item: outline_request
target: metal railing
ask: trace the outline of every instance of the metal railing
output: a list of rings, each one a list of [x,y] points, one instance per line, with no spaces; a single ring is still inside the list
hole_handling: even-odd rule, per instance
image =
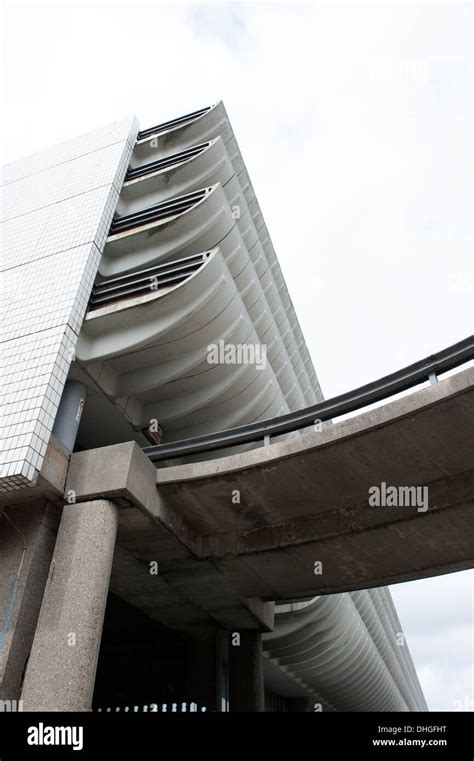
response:
[[[402,369],[356,389],[300,410],[274,418],[184,440],[146,447],[142,450],[154,462],[174,459],[255,442],[269,442],[272,436],[294,432],[337,417],[360,409],[411,388],[425,381],[436,382],[438,375],[474,359],[474,336],[471,336],[439,352]]]
[[[170,130],[188,123],[198,118],[209,111],[213,106],[209,106],[199,110],[160,124],[139,132],[137,138],[138,141],[153,137],[155,135]]]
[[[166,168],[170,168],[197,156],[205,150],[210,145],[210,141],[192,147],[186,150],[184,150],[134,168],[129,168],[125,178],[125,182],[135,179],[143,177]]]
[[[200,706],[194,702],[174,702],[172,703],[154,703],[142,705],[138,705],[105,707],[100,707],[93,709],[97,712],[112,713],[188,713],[207,712],[207,706]]]
[[[179,215],[187,211],[206,197],[212,188],[204,188],[197,191],[169,199],[136,212],[120,216],[115,216],[112,222],[109,235],[113,235],[146,225],[153,222],[162,221]]]
[[[89,310],[94,310],[113,303],[136,297],[148,292],[155,292],[167,287],[178,285],[189,277],[201,267],[210,255],[209,251],[208,251],[144,269],[121,276],[108,278],[94,285],[89,302]]]

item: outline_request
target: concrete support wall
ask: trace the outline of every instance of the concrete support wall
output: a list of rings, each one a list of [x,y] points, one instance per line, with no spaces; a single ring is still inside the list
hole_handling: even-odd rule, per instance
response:
[[[23,675],[32,644],[57,533],[61,511],[45,499],[25,504],[0,509],[0,700],[19,700]]]
[[[118,522],[118,508],[106,499],[64,506],[58,535],[21,697],[25,710],[76,711],[91,710],[95,676]]]
[[[231,644],[229,648],[229,700],[231,712],[264,712],[264,687],[262,653],[262,636],[260,632],[254,631],[242,631],[240,635],[240,645]]]

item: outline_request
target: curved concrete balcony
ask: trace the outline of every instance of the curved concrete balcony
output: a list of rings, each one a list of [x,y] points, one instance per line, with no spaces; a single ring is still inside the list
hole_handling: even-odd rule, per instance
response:
[[[391,628],[386,630],[381,620],[372,620],[372,633],[368,631],[366,622],[357,607],[351,594],[315,598],[307,603],[277,606],[274,631],[264,635],[264,651],[273,663],[293,678],[316,697],[336,710],[349,711],[394,711],[427,710],[416,677],[408,682],[401,676],[402,670],[395,654],[397,644]],[[359,604],[370,596],[367,591],[357,593]],[[384,644],[381,650],[377,645],[377,641]]]
[[[177,120],[140,133],[131,161],[132,169],[170,154],[188,149],[198,144],[220,137],[224,145],[235,174],[235,180],[240,186],[240,192],[226,186],[225,191],[230,204],[241,206],[241,217],[239,227],[249,247],[253,246],[253,240],[246,215],[247,211],[259,240],[263,244],[264,270],[270,267],[276,285],[272,294],[281,304],[288,317],[292,337],[286,343],[296,347],[304,368],[301,372],[300,383],[305,404],[311,404],[323,398],[316,375],[277,260],[251,182],[236,141],[223,103],[219,102],[212,107],[206,108]],[[222,176],[220,183],[226,182]]]
[[[222,185],[215,185],[210,188],[163,202],[163,213],[158,203],[155,212],[144,210],[118,219],[126,228],[116,231],[117,221],[112,228],[99,269],[101,276],[131,271],[129,267],[149,266],[178,255],[185,256],[199,247],[210,248],[219,245],[248,312],[256,328],[260,342],[268,346],[269,363],[278,362],[274,369],[291,409],[304,406],[307,400],[304,392],[310,385],[309,377],[301,374],[302,367],[296,346],[292,344],[292,334],[286,313],[280,305],[276,308],[268,303],[267,292],[274,300],[277,295],[276,285],[268,270],[262,249],[249,215],[248,208],[240,220],[234,220]],[[173,214],[177,210],[177,215],[153,221],[153,213]],[[240,191],[235,178],[234,191]],[[246,229],[245,241],[240,231]],[[261,278],[265,283],[266,293],[262,288]]]
[[[221,138],[216,138],[208,143],[198,146],[199,150],[182,161],[183,153],[187,156],[189,152],[180,152],[154,163],[161,166],[161,161],[166,161],[166,166],[153,171],[152,163],[143,168],[147,172],[142,175],[139,170],[133,170],[133,177],[124,184],[116,210],[119,215],[128,215],[140,212],[156,204],[167,202],[178,196],[198,192],[204,187],[220,184],[225,194],[232,213],[260,277],[268,268],[265,253],[260,244],[254,254],[254,249],[260,241],[244,195]]]
[[[78,356],[87,372],[113,405],[122,410],[134,429],[147,424],[150,418],[159,418],[165,427],[167,440],[202,433],[303,407],[321,397],[306,347],[298,333],[299,327],[253,191],[222,103],[210,109],[204,109],[141,134],[137,144],[99,267],[99,274],[81,336]],[[147,293],[147,283],[136,293],[144,269],[188,266],[187,259],[217,247],[234,285],[235,299],[232,304],[225,302],[226,288],[219,289],[211,274],[215,265],[211,262],[198,268],[192,278],[183,280],[183,271],[176,271],[176,279],[156,294]],[[265,346],[268,367],[263,372],[250,368],[209,366],[205,358],[206,346],[221,339],[228,343],[253,343]],[[190,320],[191,308],[204,317],[210,298],[225,316],[219,333],[210,318],[204,326]],[[92,407],[96,420],[110,411],[95,401]],[[123,424],[109,424],[123,441]],[[193,292],[192,281],[199,282],[199,292]]]
[[[129,170],[122,188],[116,211],[120,215],[129,214],[155,204],[168,200],[170,196],[181,195],[220,183],[225,186],[235,172],[228,156],[222,139],[218,137],[210,141],[194,146],[190,149],[167,155],[141,167]]]
[[[400,691],[403,695],[411,711],[426,710],[425,701],[408,648],[397,642],[401,628],[389,590],[385,586],[364,591],[352,592],[351,596],[368,630],[384,659]]]
[[[226,143],[235,139],[222,101],[216,104],[171,122],[167,122],[144,130],[139,133],[131,161],[132,168],[151,162],[166,152],[178,152],[194,145],[208,141],[220,135]]]
[[[134,214],[114,220],[99,267],[99,274],[104,277],[122,274],[135,269],[182,257],[215,247],[231,229],[234,222],[224,194],[220,185],[215,185],[184,196],[174,197],[163,203]]]
[[[94,290],[90,309],[84,321],[77,348],[77,359],[111,401],[133,398],[135,411],[133,423],[139,428],[156,418],[165,426],[167,437],[173,430],[193,432],[245,421],[253,421],[264,415],[288,410],[282,388],[270,362],[239,364],[209,363],[209,345],[260,345],[260,339],[220,250],[216,250],[99,283]],[[150,280],[158,276],[162,282],[158,290],[151,290]]]
[[[132,175],[131,179],[125,181],[116,210],[118,215],[128,215],[140,212],[156,204],[164,203],[175,197],[199,191],[207,186],[221,185],[233,215],[236,220],[247,247],[249,251],[258,241],[258,235],[237,176],[228,156],[222,138],[218,138],[196,147],[191,151],[180,152],[151,163],[139,169],[129,170]]]
[[[85,318],[78,346],[78,358],[88,362],[122,355],[127,352],[135,351],[153,339],[172,334],[175,338],[181,331],[186,335],[185,321],[193,316],[195,329],[205,326],[230,303],[238,305],[238,294],[235,284],[229,274],[220,251],[215,249],[203,255],[202,266],[185,280],[170,290],[153,289],[150,281],[146,292],[133,298],[122,299],[112,304],[89,310]],[[199,347],[203,342],[193,339],[192,343]],[[147,273],[154,268],[148,268],[139,273]],[[173,265],[182,259],[169,263],[165,266]],[[202,341],[210,340],[207,333]],[[235,310],[236,318],[241,314]]]
[[[262,288],[262,284],[256,270],[253,257],[249,255],[236,223],[234,227],[220,244],[225,259],[230,271],[233,276],[248,312],[256,328],[260,341],[267,346],[267,356],[272,365],[282,387],[286,399],[296,380],[297,388],[295,404],[304,406],[304,398],[298,382],[281,333],[281,326],[286,318],[283,311],[276,315],[268,302],[266,293]],[[258,256],[258,243],[251,252]],[[257,258],[257,267],[259,262]]]
[[[219,425],[237,425],[242,420],[254,421],[266,416],[268,410],[281,408],[284,404],[281,391],[268,372],[240,367],[229,376],[224,383],[218,384],[215,369],[204,369],[195,376],[194,387],[199,381],[200,387],[191,392],[181,393],[179,399],[168,395],[174,390],[171,386],[162,389],[163,396],[159,399],[154,392],[149,403],[144,399],[144,417],[146,421],[161,415],[158,419],[162,421],[168,441],[179,440],[184,428],[190,436],[197,431],[210,432],[214,430],[215,420],[219,420]]]
[[[101,309],[106,311],[100,312],[107,314],[111,304],[119,303],[119,308],[126,306],[127,300],[144,295],[149,296],[152,291],[159,291],[160,296],[186,280],[199,269],[201,268],[212,252],[199,254],[141,270],[132,272],[125,275],[99,280],[92,289],[89,305],[89,311]]]

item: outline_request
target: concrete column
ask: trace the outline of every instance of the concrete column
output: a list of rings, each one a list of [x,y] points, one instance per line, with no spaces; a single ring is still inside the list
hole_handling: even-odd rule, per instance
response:
[[[53,552],[62,510],[46,500],[42,499],[0,509],[0,700],[19,700],[22,682],[27,660],[31,649]]]
[[[199,631],[191,640],[189,654],[189,700],[197,703],[200,707],[205,706],[208,712],[213,711],[220,712],[222,709],[221,705],[222,689],[222,660],[221,653],[222,639],[221,634],[217,628]]]
[[[232,638],[229,647],[229,700],[231,712],[264,712],[264,690],[262,644],[262,636],[260,632],[254,631],[241,631],[240,636],[240,644],[232,644]]]
[[[118,522],[118,508],[106,499],[65,506],[62,517],[32,649],[25,677],[22,696],[24,711],[88,711],[91,707],[98,656]]]

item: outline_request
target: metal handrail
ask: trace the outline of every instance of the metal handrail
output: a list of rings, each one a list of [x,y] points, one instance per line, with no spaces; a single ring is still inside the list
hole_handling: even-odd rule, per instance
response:
[[[438,375],[474,359],[474,336],[471,336],[441,351],[400,370],[353,390],[303,409],[274,418],[184,440],[145,447],[143,451],[154,462],[173,459],[259,441],[267,439],[272,436],[293,432],[314,425],[316,421],[326,421],[385,399],[427,380],[436,381]]]
[[[182,151],[142,165],[137,167],[129,167],[124,182],[126,183],[132,180],[145,177],[150,174],[166,168],[170,168],[197,156],[210,146],[210,142],[206,142],[192,147]]]
[[[176,285],[186,280],[193,274],[200,269],[212,253],[208,251],[202,253],[129,273],[127,275],[106,279],[94,285],[89,302],[89,310],[97,309],[109,304],[126,300],[142,294],[160,290],[166,287]]]
[[[137,141],[140,141],[165,131],[181,126],[183,126],[188,123],[195,120],[212,109],[212,105],[199,110],[149,128],[138,132]]]
[[[183,195],[177,196],[158,203],[135,212],[120,216],[116,215],[113,219],[109,233],[110,236],[126,231],[157,221],[162,221],[169,218],[177,216],[190,209],[201,201],[208,195],[212,188],[205,188]]]

